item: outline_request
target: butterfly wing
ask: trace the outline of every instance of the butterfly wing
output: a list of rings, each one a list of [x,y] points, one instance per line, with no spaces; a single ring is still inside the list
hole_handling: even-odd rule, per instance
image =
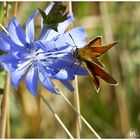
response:
[[[111,48],[118,43],[117,41],[112,43],[104,45],[103,45],[100,47],[95,47],[94,46],[93,51],[100,54],[99,56],[107,51]]]
[[[83,61],[86,68],[88,72],[91,77],[95,88],[98,93],[99,89],[99,83],[98,76],[108,83],[113,84],[111,85],[116,85],[118,84],[116,80],[110,75],[106,72],[105,72],[103,68],[104,68],[103,64],[98,60],[100,59],[96,57],[98,57],[102,54],[104,53],[118,43],[119,42],[114,42],[109,44],[103,45],[102,44],[102,39],[101,37],[97,37],[93,39],[83,48],[78,49],[78,53],[80,57],[79,57],[81,62],[82,61]]]
[[[109,44],[108,44],[100,46],[101,47],[89,47],[84,49],[86,49],[85,52],[89,52],[87,53],[91,56],[89,57],[98,57],[107,51],[119,42],[114,42]]]
[[[94,69],[92,65],[94,65],[90,62],[86,61],[84,61],[85,68],[86,68],[88,72],[91,77],[93,84],[97,92],[99,92],[99,83],[98,76],[97,78],[95,71],[94,73]]]
[[[92,60],[92,62],[96,64],[97,65],[98,65],[102,68],[106,67],[101,63],[99,58],[93,57]]]
[[[96,72],[96,75],[101,77],[102,79],[108,83],[112,84],[113,85],[117,85],[118,84],[116,80],[110,75],[106,72],[98,65],[94,63],[93,62],[93,66],[92,64],[95,74]],[[90,61],[90,63],[91,63],[91,62]]]
[[[94,38],[90,41],[89,42],[86,46],[87,47],[94,47],[101,46],[102,42],[102,37],[100,36],[98,36]]]

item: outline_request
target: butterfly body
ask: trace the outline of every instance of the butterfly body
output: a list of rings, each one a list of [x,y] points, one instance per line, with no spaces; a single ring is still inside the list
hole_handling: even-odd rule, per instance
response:
[[[116,44],[119,42],[114,42],[109,44],[103,45],[102,46],[101,37],[97,37],[93,39],[86,45],[84,46],[86,47],[81,48],[77,48],[77,59],[81,62],[83,63],[89,74],[93,82],[95,88],[98,93],[99,89],[99,81],[98,77],[102,78],[102,79],[108,83],[113,85],[117,85],[118,84],[116,80],[104,70],[104,65],[100,62],[99,57],[100,56],[115,45]]]
[[[78,49],[78,55],[80,59],[80,60],[85,61],[92,61],[91,54],[92,56],[92,53],[90,49],[88,48],[80,48],[82,49]]]

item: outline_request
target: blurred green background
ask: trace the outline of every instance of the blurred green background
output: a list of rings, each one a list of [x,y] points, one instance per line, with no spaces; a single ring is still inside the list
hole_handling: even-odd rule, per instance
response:
[[[87,33],[88,34],[87,41],[97,36],[103,36],[103,43],[109,43],[115,41],[119,41],[118,45],[117,45],[101,57],[101,61],[106,65],[105,69],[119,82],[118,86],[114,87],[106,83],[100,79],[100,92],[97,94],[92,84],[90,77],[78,77],[79,83],[79,90],[81,113],[96,131],[102,138],[140,138],[140,65],[140,2],[72,2],[73,13],[75,18],[74,27],[79,26],[83,26]],[[38,99],[30,94],[25,87],[25,83],[22,81],[17,91],[11,87],[10,100],[10,130],[11,138],[69,138],[61,126],[55,119],[48,108],[42,101],[40,104]],[[60,95],[55,95],[48,92],[41,87],[42,94],[43,94],[63,121],[71,133],[75,136],[76,134],[76,129],[75,125],[76,117],[74,112],[63,99]],[[37,8],[41,8],[43,11],[48,6],[49,2],[18,2],[17,18],[23,27],[25,27],[26,20]],[[81,138],[96,138],[87,127],[82,122]],[[72,94],[64,87],[56,81],[56,84],[71,101],[74,105],[74,94]],[[8,22],[13,18],[15,6],[15,2],[8,2]],[[0,76],[0,89],[1,87],[0,101],[1,103],[3,90],[5,73],[1,71]],[[3,3],[1,1],[0,6],[0,22],[3,23],[4,13]],[[36,28],[36,32],[38,35],[41,17],[37,17],[35,22]],[[42,109],[38,110],[39,103]],[[68,1],[63,4],[69,5]]]

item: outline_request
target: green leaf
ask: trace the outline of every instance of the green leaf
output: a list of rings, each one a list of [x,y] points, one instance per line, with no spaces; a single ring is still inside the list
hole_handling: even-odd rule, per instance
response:
[[[46,15],[46,13],[40,9],[39,10],[41,15],[43,19],[43,23],[46,28],[51,28],[55,30],[56,32],[57,30],[58,24],[66,20],[67,20],[67,14],[68,16],[67,8],[66,6],[61,3],[63,2],[55,2],[55,3],[48,15]]]

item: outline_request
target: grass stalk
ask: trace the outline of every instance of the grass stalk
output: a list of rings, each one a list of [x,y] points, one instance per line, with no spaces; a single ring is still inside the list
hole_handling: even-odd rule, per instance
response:
[[[101,139],[101,137],[99,135],[92,127],[86,120],[78,111],[77,108],[75,108],[72,104],[63,93],[56,88],[55,88],[57,91],[63,98],[71,107],[76,113],[85,124],[89,129],[89,131],[90,129],[92,133],[99,139]]]
[[[51,112],[59,123],[65,131],[70,138],[73,139],[74,139],[74,138],[67,128],[66,127],[62,121],[57,114],[56,114],[51,106],[42,94],[40,94],[41,99],[43,100],[46,105],[47,105]]]
[[[8,104],[7,113],[7,118],[6,131],[6,137],[9,138],[11,137],[11,133],[10,122],[10,113],[9,109],[10,109]],[[14,13],[15,18],[17,16],[18,2],[15,2]],[[6,18],[7,16],[6,21],[6,25],[8,21],[7,22],[8,16],[8,12],[6,12]],[[10,105],[10,101],[8,97],[8,102]],[[7,9],[8,11],[8,6]],[[8,32],[8,34],[9,34],[9,33]],[[9,76],[10,76],[10,75],[9,74]],[[10,79],[9,78],[9,80],[10,80]],[[10,87],[10,84],[9,85]],[[9,94],[9,96],[10,96],[10,95]]]
[[[2,101],[1,107],[1,111],[0,126],[0,138],[5,138],[6,134],[6,128],[7,120],[10,120],[6,117],[10,116],[8,114],[9,108],[8,110],[9,103],[9,99],[10,85],[10,77],[9,73],[6,73],[5,85]]]
[[[11,130],[10,126],[11,128],[10,121],[10,105],[9,107],[10,101],[8,96],[8,100],[7,103],[8,101],[7,113],[7,117],[6,130],[6,138],[10,138],[11,136]],[[9,91],[10,93],[10,90]],[[10,96],[10,95],[9,94],[9,96]]]
[[[14,12],[14,16],[17,16],[18,4],[17,0],[15,3]]]
[[[74,82],[75,87],[75,91],[74,98],[75,107],[76,107],[79,114],[80,114],[80,102],[79,95],[78,82],[78,78],[79,77],[75,76],[75,82],[74,80],[75,84]],[[80,138],[81,124],[81,119],[77,114],[76,116],[76,138]],[[69,1],[69,11],[70,15],[73,15],[72,8],[72,1]],[[70,28],[73,28],[73,25],[71,24]]]
[[[115,72],[117,76],[117,78],[119,82],[119,87],[118,85],[116,89],[115,87],[115,92],[117,100],[118,107],[120,118],[120,125],[121,131],[125,137],[130,129],[130,125],[129,123],[128,112],[127,105],[126,101],[125,92],[123,89],[121,79],[121,75],[120,77],[119,71],[116,64],[115,66],[114,64],[114,60],[120,59],[118,58],[116,53],[115,48],[111,50],[112,52],[112,54],[109,53],[109,58],[110,62],[113,67],[111,67],[111,70]],[[100,5],[101,16],[103,24],[105,36],[107,42],[111,42],[115,41],[113,39],[113,34],[112,32],[110,20],[108,14],[107,3],[105,2],[101,2]]]
[[[0,124],[0,138],[5,138],[6,136],[6,134],[9,139],[10,135],[10,121],[9,106],[9,101],[10,85],[10,76],[8,72],[6,72],[5,84],[3,96],[2,100],[1,109]],[[4,26],[8,25],[7,24],[8,16],[8,2],[4,1]],[[7,131],[6,130],[7,127]],[[5,133],[7,132],[7,134]]]
[[[41,98],[39,94],[36,100],[37,100],[37,111],[35,120],[36,122],[36,131],[37,137],[40,137],[40,130],[41,116]],[[39,82],[38,87],[38,93],[41,93],[41,85]]]

